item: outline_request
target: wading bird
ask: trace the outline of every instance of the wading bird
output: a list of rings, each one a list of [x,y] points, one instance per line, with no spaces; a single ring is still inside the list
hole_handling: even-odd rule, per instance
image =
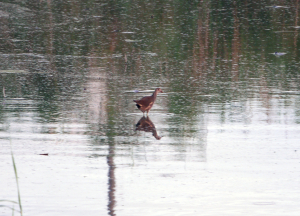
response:
[[[136,104],[137,108],[143,112],[143,115],[146,110],[148,116],[148,113],[152,107],[156,99],[158,93],[163,93],[163,92],[160,88],[156,88],[154,92],[151,96],[147,96],[142,98],[139,100],[133,100]]]

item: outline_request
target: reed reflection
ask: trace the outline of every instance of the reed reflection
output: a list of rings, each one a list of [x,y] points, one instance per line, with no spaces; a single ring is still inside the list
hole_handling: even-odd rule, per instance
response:
[[[150,120],[149,116],[145,117],[144,115],[137,123],[136,126],[136,130],[148,132],[152,132],[152,135],[158,140],[159,140],[163,137],[158,136],[154,123]]]

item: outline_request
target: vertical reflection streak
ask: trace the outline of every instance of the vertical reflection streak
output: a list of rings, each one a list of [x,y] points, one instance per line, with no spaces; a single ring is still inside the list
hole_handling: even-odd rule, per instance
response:
[[[47,47],[47,53],[49,57],[50,65],[50,69],[54,70],[55,67],[54,62],[53,50],[54,50],[53,44],[54,38],[54,25],[55,23],[53,22],[52,5],[52,0],[47,0],[47,5],[49,13],[49,18],[48,16],[49,22],[49,30],[48,28],[49,33]]]
[[[116,182],[115,179],[115,175],[114,170],[115,172],[115,166],[113,158],[114,156],[114,145],[109,145],[109,153],[107,157],[108,171],[108,211],[110,216],[114,216],[116,215],[114,211],[115,203],[116,203],[115,198],[115,186]]]
[[[240,49],[239,32],[239,22],[237,14],[237,8],[236,3],[234,9],[233,7],[234,25],[233,39],[232,46],[232,69],[231,67],[232,79],[234,81],[238,81],[239,79],[239,53]]]
[[[294,40],[295,52],[296,54],[297,46],[298,30],[297,28],[298,24],[298,4],[299,0],[296,1],[295,12],[296,12],[295,17],[295,29]]]

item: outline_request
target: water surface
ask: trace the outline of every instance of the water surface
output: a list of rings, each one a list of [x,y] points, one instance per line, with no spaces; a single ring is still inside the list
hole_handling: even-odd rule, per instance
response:
[[[146,1],[137,2],[123,1],[44,1],[36,2],[2,1],[0,5],[0,88],[0,157],[2,174],[0,178],[0,200],[18,200],[16,182],[11,157],[12,150],[16,163],[24,215],[159,215],[300,215],[300,169],[299,141],[300,105],[298,0],[284,4],[274,1],[253,2],[213,1],[162,1],[154,3]],[[133,100],[150,95],[159,86],[164,92],[157,99],[147,118],[137,109]],[[18,205],[5,201],[0,202],[0,215],[11,215],[14,207],[17,216]]]

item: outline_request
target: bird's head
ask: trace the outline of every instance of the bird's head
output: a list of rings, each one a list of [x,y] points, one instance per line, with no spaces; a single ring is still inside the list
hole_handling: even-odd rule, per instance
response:
[[[162,93],[164,92],[160,89],[162,88],[156,88],[155,92],[156,91],[158,93]]]

